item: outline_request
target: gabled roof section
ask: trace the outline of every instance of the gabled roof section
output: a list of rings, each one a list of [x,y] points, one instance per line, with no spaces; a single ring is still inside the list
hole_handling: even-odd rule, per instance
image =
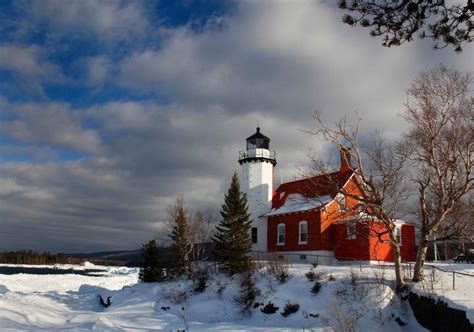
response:
[[[272,216],[288,214],[304,212],[316,209],[321,207],[327,204],[333,200],[333,197],[327,195],[319,197],[307,198],[299,194],[290,194],[283,205],[279,208],[273,209],[268,213],[263,216]]]
[[[276,190],[273,195],[272,204],[272,211],[280,208],[285,205],[288,198],[292,195],[298,195],[314,206],[313,208],[318,208],[327,204],[336,196],[339,191],[348,181],[355,172],[351,170],[344,170],[331,173],[326,175],[322,175],[285,183],[281,184]],[[319,202],[326,202],[322,205],[317,203]]]

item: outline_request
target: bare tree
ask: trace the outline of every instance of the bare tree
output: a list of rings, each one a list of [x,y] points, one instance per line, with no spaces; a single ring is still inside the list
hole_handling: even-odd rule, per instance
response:
[[[190,243],[191,243],[193,248],[192,253],[192,261],[203,261],[207,259],[208,249],[209,251],[209,245],[212,241],[212,236],[214,235],[216,219],[212,211],[209,210],[204,212],[200,211],[196,211],[192,213],[190,217],[189,230]]]
[[[354,194],[354,192],[347,191],[338,183],[332,182],[331,172],[325,160],[312,157],[310,177],[316,174],[327,175],[327,185],[335,185],[341,194],[360,203],[354,205],[355,212],[362,212],[360,220],[369,228],[371,233],[377,235],[381,242],[390,242],[395,264],[396,284],[396,291],[401,291],[405,285],[402,271],[400,246],[395,229],[395,223],[402,203],[406,201],[406,191],[404,187],[404,166],[407,156],[399,144],[388,144],[379,133],[375,132],[370,135],[367,144],[360,144],[360,132],[362,119],[358,116],[355,124],[351,124],[344,118],[332,126],[328,126],[322,119],[317,112],[315,116],[320,128],[311,134],[321,137],[323,141],[332,143],[338,147],[340,151],[344,151],[345,158],[351,159],[353,171],[361,187],[361,194]],[[373,218],[364,217],[366,210]],[[361,204],[364,208],[360,208]]]
[[[430,0],[409,1],[405,0],[383,0],[379,1],[369,0],[339,0],[339,8],[351,13],[343,15],[343,22],[351,26],[359,24],[363,27],[371,27],[370,36],[383,36],[383,46],[397,46],[412,40],[417,33],[421,39],[427,37],[436,40],[435,49],[444,48],[451,44],[456,52],[462,51],[462,44],[472,42],[474,38],[474,23],[473,19],[474,5],[472,0],[463,3],[458,1]]]
[[[215,227],[215,218],[212,211],[189,211],[185,207],[185,203],[183,198],[177,198],[175,202],[167,207],[166,215],[160,231],[156,237],[162,245],[170,246],[173,250],[174,262],[185,266],[190,273],[194,262],[206,260]]]
[[[448,243],[455,243],[457,248],[461,248],[461,252],[465,252],[465,248],[464,244],[466,241],[470,242],[474,240],[474,202],[472,196],[457,203],[451,212],[441,224],[439,228],[434,233],[434,238],[436,243],[443,242],[444,246],[444,257],[446,260],[450,258],[448,254]]]
[[[420,238],[414,272],[413,281],[419,281],[423,279],[423,269],[428,245],[431,243],[433,235],[447,219],[466,194],[472,190],[474,181],[473,177],[474,121],[474,98],[472,94],[473,79],[471,75],[462,73],[456,70],[447,68],[443,65],[439,65],[430,71],[421,73],[408,90],[408,99],[405,104],[404,117],[412,125],[405,137],[407,146],[410,151],[410,157],[415,170],[414,179],[419,191],[419,205],[417,213],[420,224]]]

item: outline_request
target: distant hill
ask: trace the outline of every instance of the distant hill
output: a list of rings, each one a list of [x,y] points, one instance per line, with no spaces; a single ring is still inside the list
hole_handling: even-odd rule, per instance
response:
[[[72,253],[66,254],[67,257],[72,258],[76,258],[80,260],[87,260],[97,264],[118,265],[128,266],[132,267],[139,266],[139,261],[141,257],[141,249],[135,250],[108,251],[88,253]]]
[[[96,264],[125,266],[132,267],[138,267],[141,257],[141,248],[136,250],[108,251],[89,253],[73,253],[65,254],[67,258],[82,261],[86,260]],[[164,260],[170,262],[173,260],[171,250],[171,248],[163,247],[159,248],[159,250]],[[208,259],[212,260],[212,255],[213,243],[204,243],[200,246],[204,246],[204,250]]]

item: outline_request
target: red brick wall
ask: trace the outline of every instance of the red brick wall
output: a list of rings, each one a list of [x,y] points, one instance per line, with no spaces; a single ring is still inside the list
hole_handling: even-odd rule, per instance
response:
[[[356,239],[347,239],[347,226],[344,224],[335,224],[332,226],[334,230],[335,246],[335,257],[340,260],[346,260],[357,259],[368,260],[370,259],[369,254],[369,243],[368,232],[367,228],[362,224],[358,223],[356,226]]]
[[[320,221],[319,210],[309,212],[279,216],[273,216],[268,218],[268,224],[267,241],[268,251],[300,251],[323,250],[330,250],[325,247],[322,244],[320,229]],[[308,244],[298,244],[299,230],[299,221],[307,220],[308,234]],[[285,224],[285,245],[277,245],[277,226],[281,223]]]
[[[415,261],[415,226],[408,224],[401,225],[402,239],[401,252],[402,260],[407,261]],[[393,255],[391,249],[390,243],[381,243],[376,236],[372,236],[371,241],[371,260],[389,261],[393,261]],[[382,237],[383,240],[388,240],[389,236],[387,234]],[[381,224],[377,227],[381,230],[385,227]]]

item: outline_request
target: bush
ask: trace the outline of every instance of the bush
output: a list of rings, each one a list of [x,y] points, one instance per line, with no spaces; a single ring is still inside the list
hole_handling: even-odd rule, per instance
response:
[[[299,309],[300,305],[296,303],[292,303],[288,301],[288,302],[285,306],[284,311],[280,314],[284,317],[286,317],[293,313],[296,313]]]
[[[280,261],[270,261],[268,265],[267,272],[271,275],[278,281],[281,283],[285,283],[288,279],[290,275],[289,272],[288,268],[286,264]]]
[[[243,276],[243,279],[241,285],[241,291],[240,295],[235,297],[234,300],[237,304],[241,306],[241,312],[249,314],[256,297],[260,294],[260,290],[256,287],[252,277],[252,274],[249,272]]]
[[[315,268],[320,264],[317,262],[312,262],[311,264],[313,268]]]
[[[319,292],[321,288],[321,283],[319,281],[315,281],[313,287],[312,286],[311,292],[315,294],[319,293]]]
[[[334,281],[337,279],[331,274],[330,273],[328,280],[330,281]]]
[[[193,290],[195,293],[199,293],[203,292],[206,288],[207,286],[207,282],[209,277],[207,271],[203,269],[199,269],[195,271],[192,271],[192,278],[195,282]]]
[[[285,269],[281,271],[276,275],[276,278],[280,283],[284,283],[288,280],[289,276],[289,271],[286,269]]]
[[[270,301],[261,309],[261,313],[262,312],[266,314],[273,314],[279,310],[279,307],[277,307]]]
[[[316,279],[316,274],[311,267],[310,271],[308,271],[305,275],[308,281],[314,282]]]
[[[202,279],[198,279],[197,283],[195,284],[194,289],[193,288],[194,293],[201,293],[205,290],[207,286],[206,281],[207,283],[207,278],[200,278]]]

